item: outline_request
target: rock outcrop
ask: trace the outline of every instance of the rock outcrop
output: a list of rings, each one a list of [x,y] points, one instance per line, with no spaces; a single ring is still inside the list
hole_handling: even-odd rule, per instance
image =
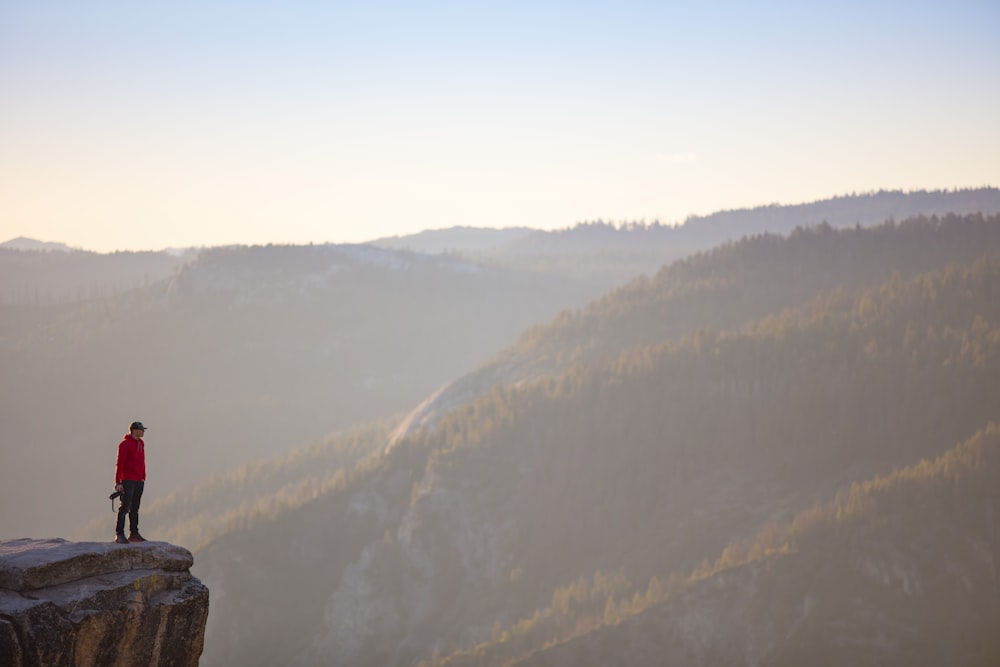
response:
[[[189,550],[159,541],[117,546],[112,543],[75,543],[60,539],[40,540],[0,540],[0,664],[27,667],[142,665],[197,665],[203,648],[209,596],[208,589],[189,572],[194,560]]]

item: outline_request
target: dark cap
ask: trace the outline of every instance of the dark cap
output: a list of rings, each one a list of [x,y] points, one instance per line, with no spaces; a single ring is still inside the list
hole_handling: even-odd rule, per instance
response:
[[[145,426],[139,421],[135,421],[131,423],[130,427],[130,431],[138,429],[141,430],[147,430]]]

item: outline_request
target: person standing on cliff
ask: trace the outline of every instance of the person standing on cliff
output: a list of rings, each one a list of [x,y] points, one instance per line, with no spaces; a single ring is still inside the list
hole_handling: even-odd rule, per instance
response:
[[[118,446],[115,473],[115,490],[121,493],[121,504],[117,517],[115,542],[121,544],[146,541],[138,531],[138,514],[145,481],[145,458],[143,437],[146,428],[139,420],[131,423],[129,431]],[[130,534],[126,539],[124,532],[126,514],[129,518]]]

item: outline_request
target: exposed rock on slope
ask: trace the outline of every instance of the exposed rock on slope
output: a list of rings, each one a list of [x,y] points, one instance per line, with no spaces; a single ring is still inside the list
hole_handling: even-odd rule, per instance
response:
[[[0,541],[0,664],[25,666],[154,665],[197,665],[204,645],[204,632],[208,614],[208,589],[189,573],[194,559],[188,550],[159,541],[123,546],[107,543],[75,543],[60,539],[44,540],[20,539]]]

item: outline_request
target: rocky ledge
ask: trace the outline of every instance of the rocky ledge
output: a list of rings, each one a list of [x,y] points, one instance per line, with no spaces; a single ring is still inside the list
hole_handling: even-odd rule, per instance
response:
[[[149,542],[126,545],[107,543],[75,543],[60,539],[40,540],[0,540],[0,665],[32,667],[130,665],[197,665],[203,648],[209,598],[208,589],[189,573],[194,560],[189,550],[163,542]]]

